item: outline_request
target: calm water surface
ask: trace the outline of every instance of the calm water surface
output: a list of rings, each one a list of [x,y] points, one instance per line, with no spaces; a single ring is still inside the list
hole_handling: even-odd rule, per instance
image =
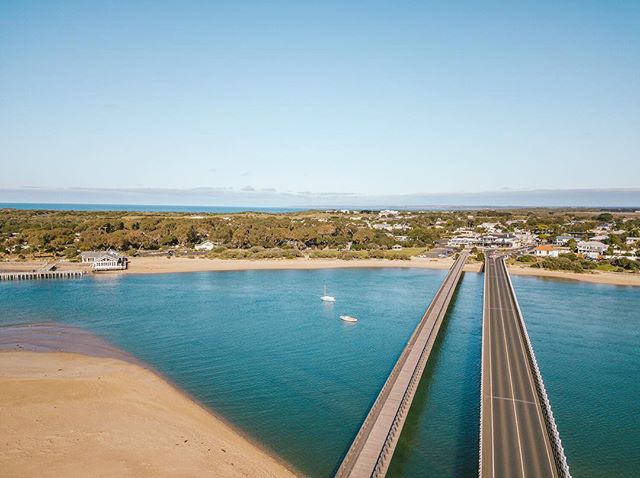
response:
[[[403,346],[443,278],[445,272],[413,269],[350,269],[309,271],[244,271],[115,277],[101,276],[77,280],[8,282],[0,283],[0,324],[52,321],[85,327],[146,361],[244,431],[264,443],[309,476],[330,476],[335,470]],[[577,477],[632,476],[640,467],[638,399],[640,395],[639,352],[640,293],[637,289],[526,278],[513,279],[538,357],[573,474]],[[466,273],[416,397],[389,476],[477,476],[482,275]],[[338,300],[333,306],[318,301],[325,283]],[[344,312],[360,318],[356,326],[343,323],[337,317]]]
[[[303,208],[271,207],[256,207],[248,206],[244,207],[230,206],[203,206],[181,205],[150,205],[128,204],[103,204],[81,203],[0,203],[0,209],[5,208],[10,208],[24,210],[48,210],[71,211],[121,211],[136,212],[140,211],[145,212],[175,212],[186,213],[191,212],[195,213],[199,212],[208,213],[239,213],[249,211],[255,212],[276,213],[283,213],[303,211]]]
[[[640,476],[640,288],[572,282],[528,277],[514,277],[513,281],[545,383],[572,475],[576,477],[623,477]]]

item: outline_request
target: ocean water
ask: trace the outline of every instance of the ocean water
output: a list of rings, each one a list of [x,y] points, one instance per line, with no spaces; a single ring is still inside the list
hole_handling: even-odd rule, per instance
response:
[[[1,323],[54,321],[87,328],[146,361],[184,389],[310,476],[330,476],[335,470],[401,350],[445,274],[444,271],[354,269],[307,271],[246,271],[136,276],[98,276],[76,280],[7,282],[0,283]],[[324,284],[338,299],[334,305],[319,300]],[[355,326],[338,320],[343,312],[360,318]]]
[[[584,283],[527,277],[514,277],[513,282],[541,370],[556,422],[572,474],[576,477],[623,477],[640,476],[640,288]]]
[[[333,474],[403,346],[446,272],[414,269],[347,269],[306,271],[243,271],[134,276],[99,276],[75,280],[0,282],[0,324],[52,321],[84,327],[141,358],[247,434],[264,444],[307,475],[324,478]],[[514,284],[528,325],[573,474],[582,477],[631,477],[639,467],[640,421],[638,415],[640,346],[639,327],[640,294],[637,289],[514,277]],[[477,476],[482,276],[468,272],[463,278],[407,420],[389,476]],[[334,305],[322,303],[318,298],[325,284],[338,299]],[[356,325],[342,323],[337,317],[344,312],[361,319]]]
[[[190,213],[215,213],[228,214],[246,212],[282,213],[295,212],[305,210],[305,208],[285,207],[266,207],[244,206],[207,206],[185,205],[150,205],[128,204],[102,204],[80,203],[0,203],[0,209],[9,208],[24,210],[44,210],[67,211],[115,211],[138,212],[167,212]]]
[[[319,204],[315,205],[284,207],[241,206],[175,205],[108,204],[84,203],[4,203],[0,202],[0,208],[10,208],[26,210],[101,211],[167,212],[198,213],[215,213],[230,214],[250,211],[254,212],[279,213],[297,212],[316,209],[318,210],[335,209],[363,210],[362,209],[376,210],[391,209],[407,211],[449,211],[456,210],[460,211],[486,209],[512,209],[525,208],[521,206],[488,206],[478,205],[474,206],[454,205],[424,205],[416,206],[380,205],[356,206],[347,204],[338,206],[325,205]]]
[[[389,469],[388,477],[477,477],[478,467],[481,355],[483,275],[467,272],[459,285],[420,383]]]

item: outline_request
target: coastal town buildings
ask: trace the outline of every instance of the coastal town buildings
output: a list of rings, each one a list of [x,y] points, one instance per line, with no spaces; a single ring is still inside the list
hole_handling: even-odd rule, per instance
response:
[[[467,236],[458,236],[450,239],[446,244],[450,247],[455,247],[453,248],[472,246],[476,244],[476,238]]]
[[[602,242],[596,241],[579,241],[577,244],[577,252],[582,255],[589,258],[593,259],[597,259],[607,250],[608,246]]]
[[[128,263],[128,259],[113,250],[109,250],[105,251],[89,251],[80,253],[82,263],[86,263],[91,264],[94,271],[120,270],[127,269]]]
[[[567,244],[570,240],[574,239],[574,237],[570,235],[558,235],[555,239],[555,244],[559,245],[563,245]]]
[[[542,257],[556,257],[559,255],[557,250],[555,249],[553,245],[545,244],[537,246],[534,250],[534,255]]]
[[[447,244],[450,247],[461,247],[474,246],[486,248],[509,248],[509,249],[521,247],[524,245],[523,238],[515,234],[507,233],[480,234],[472,231],[464,230],[460,230],[460,234],[450,239]]]
[[[534,255],[540,257],[559,257],[560,254],[565,254],[570,252],[570,249],[566,247],[558,247],[553,245],[547,244],[543,244],[536,247],[533,252]]]

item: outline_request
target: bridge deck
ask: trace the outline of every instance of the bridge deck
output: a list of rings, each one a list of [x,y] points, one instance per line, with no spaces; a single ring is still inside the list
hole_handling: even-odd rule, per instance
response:
[[[508,275],[503,259],[489,256],[486,261],[483,321],[482,364],[480,477],[549,477],[568,476],[556,461],[559,442],[552,415],[550,424],[548,418],[550,410],[542,382]]]
[[[336,474],[337,477],[369,477],[384,476],[388,468],[416,389],[441,325],[462,273],[462,269],[469,253],[463,252],[455,262],[417,327],[409,340],[370,411]]]

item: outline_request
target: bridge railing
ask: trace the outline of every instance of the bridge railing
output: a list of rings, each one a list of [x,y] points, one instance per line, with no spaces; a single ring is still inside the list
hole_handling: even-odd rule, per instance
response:
[[[361,449],[363,443],[367,439],[374,421],[379,414],[388,396],[390,389],[395,382],[407,359],[410,352],[425,324],[425,318],[429,315],[437,300],[442,294],[457,269],[462,267],[460,263],[464,264],[466,260],[459,257],[450,270],[434,298],[423,315],[420,322],[410,337],[372,406],[342,462],[335,476],[337,478],[348,477],[354,464],[354,460]],[[388,449],[383,449],[383,453],[388,454]],[[387,446],[388,440],[384,446]]]
[[[528,333],[512,282],[503,258],[502,258],[509,284],[511,294],[517,310],[520,329],[525,341],[527,352],[527,357],[534,374],[534,379],[537,393],[541,406],[546,428],[549,435],[555,464],[560,477],[567,478],[571,477],[568,465],[557,427],[546,391],[542,377]]]
[[[482,454],[483,444],[483,418],[484,383],[484,357],[481,356],[481,369],[480,392],[480,426],[479,449],[479,472],[478,476],[482,478],[483,452]],[[488,258],[486,256],[484,266],[484,279],[483,300],[483,325],[481,339],[481,353],[484,353],[485,347],[485,334],[484,325],[486,322],[486,318],[484,315],[486,313],[487,287],[487,280],[488,276],[487,271],[487,264]]]
[[[392,443],[394,443],[396,434],[400,432],[407,413],[413,398],[415,390],[420,382],[421,374],[417,374],[415,371],[424,369],[429,353],[426,349],[422,352],[404,396],[394,418],[393,423],[386,440],[382,452],[377,461],[376,466],[372,475],[373,478],[384,476],[384,472],[388,466],[388,462],[392,457]],[[462,263],[458,263],[452,268],[441,289],[441,292],[446,291],[447,295],[445,303],[449,301],[455,292],[454,288],[450,286],[450,282],[455,280],[460,273],[463,266],[463,260]],[[446,309],[442,314],[446,314]],[[433,304],[437,301],[434,299]]]

